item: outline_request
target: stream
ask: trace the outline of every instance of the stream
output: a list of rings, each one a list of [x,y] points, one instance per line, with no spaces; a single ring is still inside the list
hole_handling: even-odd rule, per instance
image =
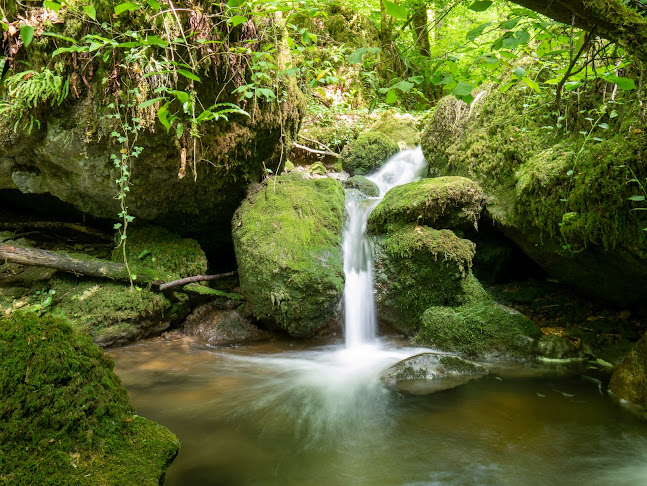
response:
[[[379,379],[384,370],[399,360],[430,350],[409,347],[393,338],[377,338],[370,244],[366,236],[366,219],[389,188],[418,179],[427,169],[420,148],[399,153],[369,179],[380,188],[380,197],[366,198],[351,190],[346,193],[348,219],[343,238],[346,280],[344,310],[344,338],[322,343],[275,339],[258,344],[212,348],[181,337],[155,339],[108,351],[138,413],[171,429],[180,439],[183,449],[167,473],[167,485],[479,485],[590,484],[637,485],[647,479],[647,426],[606,397],[606,385],[587,374],[587,370],[535,364],[489,363],[491,375],[455,388],[427,395],[402,394],[386,388]]]

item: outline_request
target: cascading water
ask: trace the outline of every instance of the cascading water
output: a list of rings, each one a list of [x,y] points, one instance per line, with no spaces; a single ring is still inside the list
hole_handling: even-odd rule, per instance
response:
[[[371,247],[366,234],[367,219],[372,211],[391,188],[420,179],[425,173],[428,167],[420,147],[415,149],[402,151],[390,158],[380,170],[366,177],[379,187],[379,197],[367,198],[354,189],[346,190],[346,206],[348,218],[343,237],[344,267],[345,274],[344,313],[346,347],[350,349],[357,348],[375,341],[377,323],[373,291],[373,267]]]

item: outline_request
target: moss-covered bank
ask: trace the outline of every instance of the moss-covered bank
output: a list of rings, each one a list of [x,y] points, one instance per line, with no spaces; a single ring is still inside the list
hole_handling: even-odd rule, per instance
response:
[[[136,415],[118,378],[112,371],[113,363],[88,337],[77,333],[61,319],[50,317],[39,318],[36,314],[16,314],[11,317],[0,317],[0,456],[0,483],[23,485],[31,484],[48,485],[76,484],[83,485],[158,485],[163,478],[166,469],[178,452],[179,443],[176,437],[165,428]]]
[[[341,249],[341,237],[344,215],[344,190],[337,181],[330,179],[303,180],[297,175],[287,175],[268,179],[261,189],[249,195],[236,212],[232,221],[232,228],[242,294],[247,298],[255,316],[270,325],[277,325],[294,336],[308,336],[333,320],[343,292],[344,279]]]
[[[491,89],[470,108],[451,98],[445,98],[438,105],[422,137],[422,148],[434,175],[460,175],[474,179],[484,190],[488,216],[533,259],[552,275],[595,295],[611,300],[621,305],[644,309],[647,301],[647,245],[647,211],[638,210],[642,203],[629,198],[642,195],[638,185],[630,180],[647,178],[647,128],[640,116],[640,107],[630,95],[619,95],[615,103],[604,98],[605,87],[601,81],[593,84],[589,90],[569,99],[566,108],[567,115],[555,129],[556,115],[547,94],[538,95],[517,86],[504,93]]]

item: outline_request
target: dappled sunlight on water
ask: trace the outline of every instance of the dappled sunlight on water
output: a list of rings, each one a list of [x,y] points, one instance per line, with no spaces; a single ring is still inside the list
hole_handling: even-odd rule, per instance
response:
[[[534,365],[499,367],[494,375],[448,390],[425,396],[404,396],[385,389],[379,380],[380,372],[397,361],[424,350],[377,344],[349,352],[341,346],[310,347],[288,343],[265,343],[242,347],[209,348],[186,341],[153,340],[109,351],[116,363],[116,370],[128,390],[138,413],[166,425],[180,437],[183,449],[166,476],[168,485],[210,484],[215,485],[404,485],[465,484],[506,485],[529,484],[641,484],[647,481],[647,426],[601,395],[596,384],[574,375]]]

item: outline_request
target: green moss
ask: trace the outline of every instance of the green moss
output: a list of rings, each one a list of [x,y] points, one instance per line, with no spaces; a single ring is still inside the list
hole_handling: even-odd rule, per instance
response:
[[[371,181],[365,177],[360,175],[356,175],[342,182],[344,188],[356,189],[366,196],[371,197],[377,197],[379,194],[379,189],[376,184]]]
[[[380,318],[392,324],[409,335],[414,335],[419,325],[419,318],[428,307],[434,305],[456,305],[465,301],[475,292],[484,292],[471,274],[470,269],[475,247],[472,242],[459,238],[450,230],[435,230],[430,228],[407,225],[387,236],[378,238],[375,245],[375,275],[376,297]]]
[[[390,228],[394,228],[405,223],[416,223],[439,229],[447,228],[452,229],[460,228],[465,229],[476,226],[481,210],[483,195],[479,185],[465,177],[437,177],[439,178],[424,179],[395,187],[388,192],[380,203],[372,212],[368,221],[368,231],[375,233],[388,232]]]
[[[518,313],[512,312],[497,305],[489,299],[456,307],[447,307],[433,306],[426,310],[422,316],[420,330],[413,340],[417,344],[427,346],[446,351],[457,352],[480,358],[495,356],[508,358],[527,359],[536,355],[536,339],[541,338],[541,332],[529,319]]]
[[[113,361],[93,344],[89,337],[75,333],[63,320],[51,317],[38,318],[35,314],[15,314],[9,318],[0,316],[0,393],[3,398],[0,408],[0,480],[9,484],[59,485],[64,484],[158,484],[166,469],[177,453],[179,446],[177,438],[166,429],[133,414],[126,391],[113,371]]]
[[[199,244],[194,240],[186,238],[181,238],[176,234],[161,227],[149,225],[142,227],[134,227],[128,231],[126,243],[126,250],[128,261],[134,266],[133,273],[147,269],[152,270],[152,274],[157,280],[168,281],[192,276],[205,274],[207,270],[207,259]],[[116,248],[113,253],[113,261],[123,262],[122,248]]]
[[[311,174],[320,175],[324,175],[328,172],[327,171],[326,167],[320,162],[315,162],[309,166],[308,171]]]
[[[467,375],[474,374],[474,375],[483,374],[487,374],[488,370],[482,366],[465,360],[456,356],[440,356],[439,363],[444,367],[446,371]]]
[[[359,135],[357,139],[345,146],[342,152],[342,164],[345,171],[351,175],[364,175],[384,164],[385,161],[393,155],[398,152],[399,148],[395,142],[382,133],[368,132]]]
[[[401,116],[394,110],[388,110],[382,114],[380,118],[369,128],[369,132],[379,132],[385,135],[398,144],[400,148],[415,148],[420,142],[420,133],[416,126],[416,122],[414,118],[409,116]]]
[[[311,335],[332,316],[343,291],[343,266],[341,254],[341,235],[344,213],[344,193],[340,183],[331,179],[304,180],[294,177],[280,176],[269,180],[259,192],[251,195],[241,204],[232,221],[234,243],[240,276],[241,292],[248,300],[257,318],[274,322],[294,336]]]
[[[614,372],[609,383],[609,388],[616,398],[625,400],[630,403],[638,407],[643,418],[647,420],[647,335],[644,335],[628,353]]]

